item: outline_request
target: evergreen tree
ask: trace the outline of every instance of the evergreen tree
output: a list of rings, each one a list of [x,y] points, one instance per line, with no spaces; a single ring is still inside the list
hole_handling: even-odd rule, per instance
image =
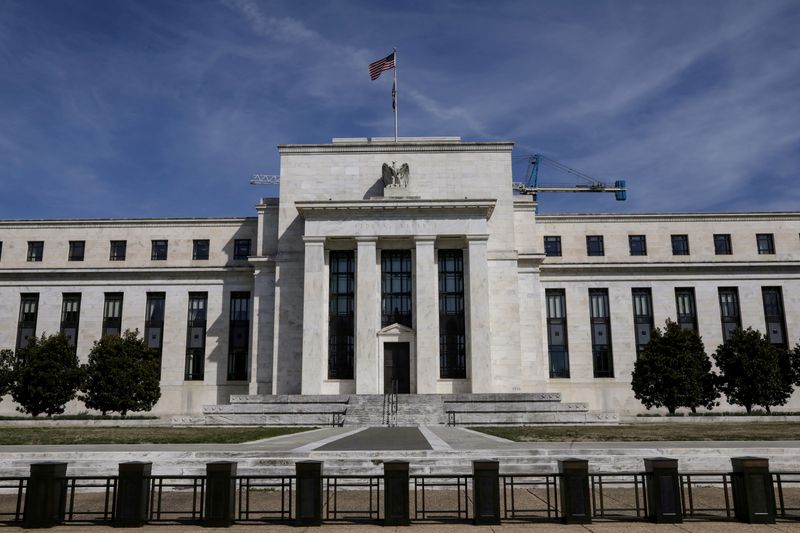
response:
[[[726,396],[729,403],[744,406],[749,414],[754,406],[759,405],[769,411],[771,406],[785,404],[792,393],[794,379],[789,352],[771,344],[766,336],[751,328],[745,330],[737,329],[732,334],[730,339],[718,347],[715,354],[716,363],[720,371],[720,389]]]
[[[18,404],[17,410],[34,416],[44,413],[50,416],[63,413],[67,402],[74,399],[82,379],[82,372],[74,348],[70,346],[67,338],[62,334],[47,336],[43,335],[38,339],[31,336],[28,346],[17,351],[9,367],[13,377],[10,389],[14,401]]]
[[[14,381],[13,363],[15,358],[12,350],[4,349],[0,351],[0,397],[9,393]]]
[[[693,410],[699,407],[713,408],[719,395],[715,385],[715,375],[711,372],[712,364],[706,352],[701,338],[693,331],[684,330],[674,322],[667,320],[663,332],[658,328],[653,330],[650,341],[645,347],[635,363],[632,378],[632,387],[635,397],[640,400],[647,409],[654,407],[665,407],[672,416],[679,407],[687,407]]]
[[[148,347],[143,339],[138,337],[138,331],[125,331],[122,336],[107,336],[96,341],[89,355],[88,363],[85,367],[86,376],[82,390],[83,394],[80,398],[88,408],[99,410],[104,414],[111,411],[118,412],[124,417],[129,411],[150,411],[160,397],[160,363],[157,351]]]

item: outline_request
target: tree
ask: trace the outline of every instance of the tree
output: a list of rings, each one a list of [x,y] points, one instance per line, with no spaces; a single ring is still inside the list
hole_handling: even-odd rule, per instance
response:
[[[66,403],[74,399],[82,379],[82,372],[74,348],[70,346],[67,337],[62,334],[47,336],[43,334],[40,338],[30,337],[28,346],[17,351],[9,366],[13,377],[10,391],[13,399],[18,405],[17,410],[34,416],[44,413],[50,416],[63,413]]]
[[[769,411],[771,406],[785,404],[793,391],[793,379],[788,351],[782,349],[771,344],[766,336],[751,328],[745,330],[737,329],[732,334],[730,339],[718,347],[715,354],[716,363],[721,373],[719,387],[730,403],[744,406],[749,414],[754,406],[759,405]]]
[[[787,351],[786,356],[787,361],[785,366],[789,368],[788,372],[789,378],[794,385],[800,387],[800,342],[791,351]]]
[[[674,322],[667,320],[663,332],[658,328],[653,330],[650,341],[645,347],[635,363],[632,378],[632,387],[635,397],[641,401],[647,409],[654,407],[665,407],[672,416],[679,407],[687,407],[694,410],[698,407],[713,408],[719,395],[715,385],[715,375],[711,372],[712,364],[706,352],[701,338],[693,331],[684,330]]]
[[[1,397],[9,393],[13,384],[14,380],[13,364],[15,359],[13,350],[4,349],[0,351],[0,397]]]
[[[160,363],[157,351],[148,347],[143,339],[138,337],[138,331],[124,331],[122,336],[106,336],[95,342],[89,355],[88,364],[84,366],[86,375],[82,389],[83,394],[80,398],[88,408],[99,410],[105,415],[109,411],[119,412],[123,417],[130,411],[150,411],[160,397]]]

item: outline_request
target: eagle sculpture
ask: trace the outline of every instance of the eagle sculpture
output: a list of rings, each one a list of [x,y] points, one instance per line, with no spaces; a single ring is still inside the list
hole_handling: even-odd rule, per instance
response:
[[[407,188],[408,184],[410,171],[409,166],[407,163],[402,164],[398,170],[395,166],[395,162],[392,162],[392,167],[385,162],[382,167],[382,179],[385,187],[402,188]]]

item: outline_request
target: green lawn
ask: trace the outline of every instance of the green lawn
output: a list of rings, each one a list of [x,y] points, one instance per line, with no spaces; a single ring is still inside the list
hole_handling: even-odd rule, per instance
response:
[[[239,443],[311,430],[315,428],[301,427],[250,428],[228,428],[194,427],[179,428],[165,427],[69,427],[47,428],[17,427],[1,427],[0,432],[0,445],[39,445],[62,444],[176,444],[199,443]]]
[[[716,422],[710,420],[706,423],[683,424],[679,423],[667,424],[654,423],[612,426],[554,426],[500,427],[475,427],[470,429],[520,442],[581,442],[604,441],[703,441],[800,440],[800,423],[746,423]]]

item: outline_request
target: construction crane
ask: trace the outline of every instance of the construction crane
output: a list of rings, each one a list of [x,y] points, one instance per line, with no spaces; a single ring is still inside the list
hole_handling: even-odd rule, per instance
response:
[[[250,184],[255,185],[280,185],[280,175],[260,174],[254,174],[249,181]]]
[[[547,192],[613,192],[617,201],[624,201],[627,197],[626,180],[616,180],[612,187],[581,172],[540,154],[535,154],[528,157],[528,165],[526,173],[528,177],[527,183],[516,182],[512,184],[513,190],[524,195],[531,195],[535,200],[538,193]],[[585,181],[587,183],[571,186],[540,186],[538,182],[540,167],[545,164],[567,173],[571,174]]]

